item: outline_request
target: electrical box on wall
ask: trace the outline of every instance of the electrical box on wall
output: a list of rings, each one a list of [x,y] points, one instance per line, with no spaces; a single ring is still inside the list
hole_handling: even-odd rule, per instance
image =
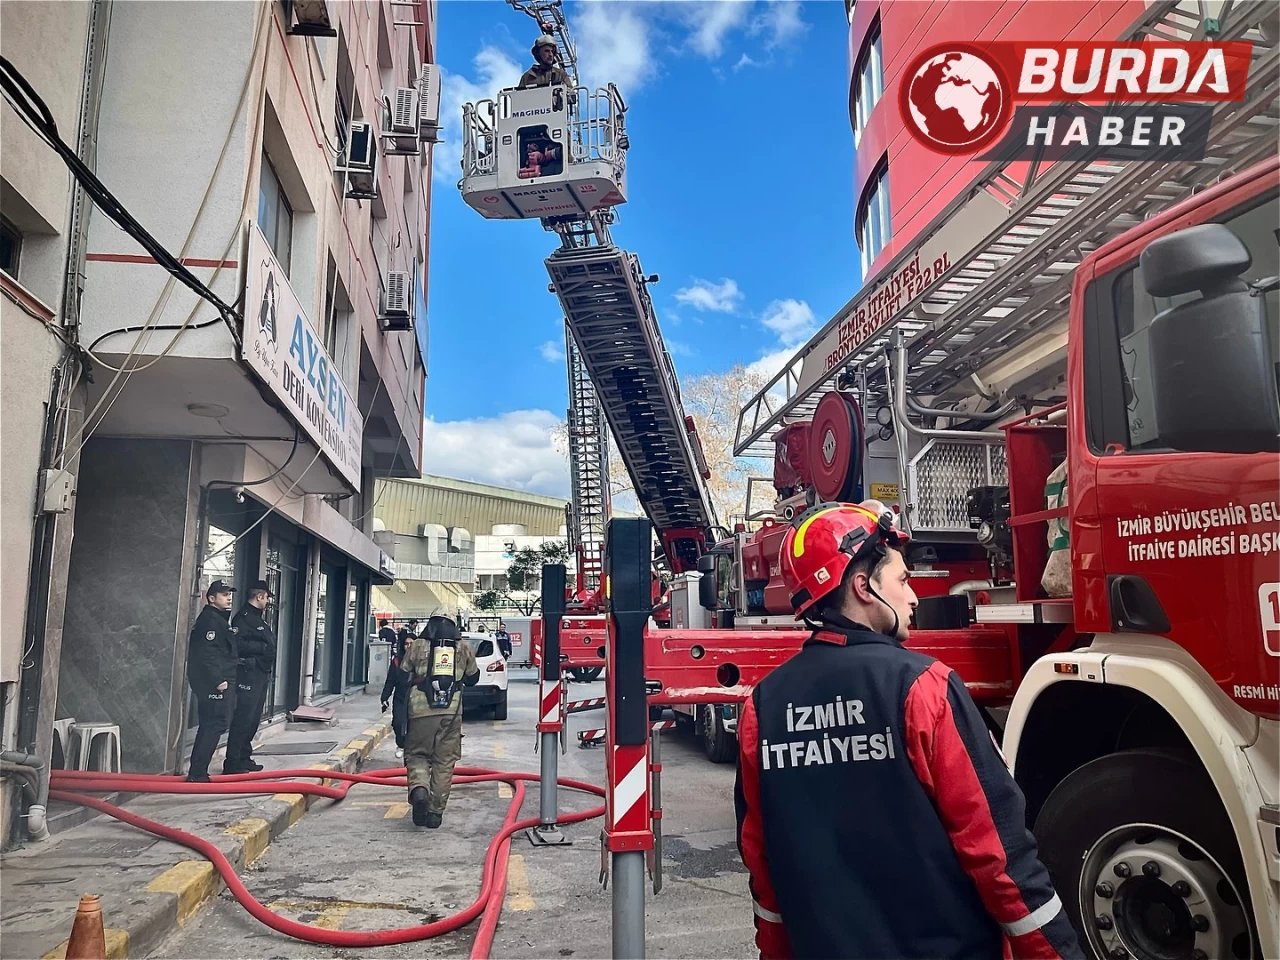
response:
[[[47,469],[40,472],[40,485],[42,497],[40,510],[44,513],[68,513],[73,505],[76,489],[76,477],[70,471]]]

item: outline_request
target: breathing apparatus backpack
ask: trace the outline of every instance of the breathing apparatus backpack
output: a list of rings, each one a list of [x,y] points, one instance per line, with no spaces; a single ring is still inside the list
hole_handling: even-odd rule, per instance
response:
[[[427,695],[429,704],[433,708],[447,708],[458,684],[456,669],[458,644],[461,640],[460,632],[455,622],[446,617],[430,617],[426,631],[429,647],[428,673],[417,685]]]

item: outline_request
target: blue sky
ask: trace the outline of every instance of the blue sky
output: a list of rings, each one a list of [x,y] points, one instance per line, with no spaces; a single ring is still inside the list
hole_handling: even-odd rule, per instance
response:
[[[842,3],[834,1],[730,0],[627,3],[622,0],[574,0],[566,5],[585,83],[617,82],[627,102],[629,199],[612,231],[615,243],[638,254],[646,271],[662,276],[652,290],[664,336],[682,378],[750,363],[771,373],[857,290],[860,280],[852,223],[853,142],[848,117],[847,23]],[[461,202],[458,191],[458,105],[510,84],[529,64],[534,23],[499,0],[444,0],[439,7],[439,58],[444,70],[443,112],[448,143],[436,148],[429,293],[430,343],[424,471],[558,495],[568,492],[567,468],[550,435],[566,406],[562,319],[542,262],[558,242],[536,222],[486,221]]]

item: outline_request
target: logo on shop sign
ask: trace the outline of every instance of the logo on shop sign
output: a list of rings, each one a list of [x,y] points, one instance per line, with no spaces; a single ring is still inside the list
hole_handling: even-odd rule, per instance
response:
[[[258,320],[260,329],[270,340],[273,344],[277,342],[277,329],[278,295],[275,275],[269,260],[263,262],[262,267],[266,275],[263,294],[259,309]]]

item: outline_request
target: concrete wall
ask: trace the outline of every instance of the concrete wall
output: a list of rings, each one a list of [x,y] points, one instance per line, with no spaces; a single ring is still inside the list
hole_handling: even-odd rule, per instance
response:
[[[171,768],[177,752],[171,738],[185,727],[179,720],[190,613],[192,547],[196,538],[195,446],[185,441],[107,439],[92,439],[82,454],[83,472],[96,480],[81,492],[77,510],[61,664],[58,716],[120,724],[125,771],[160,772]]]

